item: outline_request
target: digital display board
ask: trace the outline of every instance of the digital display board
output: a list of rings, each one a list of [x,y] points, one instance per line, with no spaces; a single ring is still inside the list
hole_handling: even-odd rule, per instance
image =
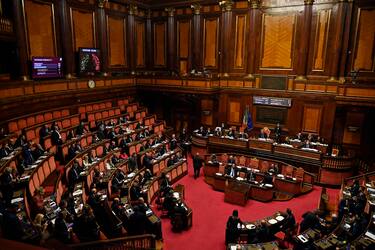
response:
[[[284,98],[270,97],[258,96],[254,96],[253,99],[253,104],[263,105],[276,106],[287,107],[291,107],[291,98]]]
[[[49,78],[59,78],[63,77],[62,68],[62,58],[60,57],[33,57],[32,60],[32,78],[34,79]]]
[[[100,72],[101,66],[100,57],[99,59],[100,54],[100,50],[96,48],[80,48],[79,51],[79,74],[82,76],[93,76]]]

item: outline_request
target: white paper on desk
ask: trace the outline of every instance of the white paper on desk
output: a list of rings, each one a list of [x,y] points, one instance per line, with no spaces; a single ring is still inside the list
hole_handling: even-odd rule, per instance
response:
[[[20,180],[26,180],[30,178],[30,175],[28,175],[20,177]]]
[[[133,172],[129,174],[126,176],[129,178],[131,178],[135,176],[135,173]]]
[[[39,157],[41,158],[39,159],[43,159],[47,158],[47,155],[43,155]]]
[[[371,240],[375,241],[375,235],[372,233],[368,231],[365,233],[365,236],[371,239]]]
[[[73,196],[78,196],[82,194],[84,192],[80,189],[78,190],[77,190],[73,192]]]
[[[366,183],[366,187],[371,188],[372,186],[370,183]]]
[[[222,174],[220,173],[214,173],[218,176],[222,176]]]
[[[39,159],[34,163],[38,164],[43,161],[40,159]]]
[[[17,203],[23,201],[24,200],[23,197],[17,197],[19,198],[15,198],[11,200],[12,205],[13,203]]]
[[[265,184],[266,187],[268,187],[272,188],[274,186],[271,184]]]
[[[302,235],[298,235],[297,237],[302,243],[306,243],[308,240]]]

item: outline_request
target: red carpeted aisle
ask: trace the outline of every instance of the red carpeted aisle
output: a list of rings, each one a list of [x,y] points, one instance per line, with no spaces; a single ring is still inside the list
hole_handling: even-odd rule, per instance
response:
[[[240,218],[244,221],[254,221],[271,215],[277,211],[285,211],[288,207],[292,209],[297,221],[300,221],[302,214],[309,210],[315,210],[317,207],[321,189],[320,187],[315,187],[313,191],[308,194],[295,198],[287,202],[275,202],[265,203],[249,200],[245,207],[229,204],[224,202],[224,193],[213,190],[210,185],[206,184],[203,177],[203,168],[201,171],[201,176],[195,180],[193,176],[193,170],[191,157],[189,157],[189,174],[181,179],[178,183],[185,186],[185,198],[186,202],[193,210],[193,224],[192,228],[181,233],[175,233],[171,231],[170,219],[166,218],[162,218],[162,223],[164,243],[164,249],[168,250],[201,249],[225,249],[224,240],[225,242],[225,228],[227,219],[234,209],[238,209]],[[328,190],[330,196],[336,195],[339,190]]]

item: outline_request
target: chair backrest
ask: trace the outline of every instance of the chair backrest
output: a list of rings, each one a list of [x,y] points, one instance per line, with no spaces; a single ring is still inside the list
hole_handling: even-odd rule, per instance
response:
[[[259,165],[259,160],[256,158],[252,158],[250,161],[250,167],[256,169],[258,169]]]

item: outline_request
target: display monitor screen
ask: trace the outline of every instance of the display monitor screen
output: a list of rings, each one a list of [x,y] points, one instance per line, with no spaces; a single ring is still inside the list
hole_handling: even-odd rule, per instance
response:
[[[54,78],[59,78],[63,77],[62,68],[62,58],[60,57],[33,57],[32,60],[32,77],[33,79]]]
[[[100,57],[99,59],[100,54],[100,50],[96,48],[80,48],[79,51],[79,74],[82,76],[92,76],[100,72],[101,66]]]

